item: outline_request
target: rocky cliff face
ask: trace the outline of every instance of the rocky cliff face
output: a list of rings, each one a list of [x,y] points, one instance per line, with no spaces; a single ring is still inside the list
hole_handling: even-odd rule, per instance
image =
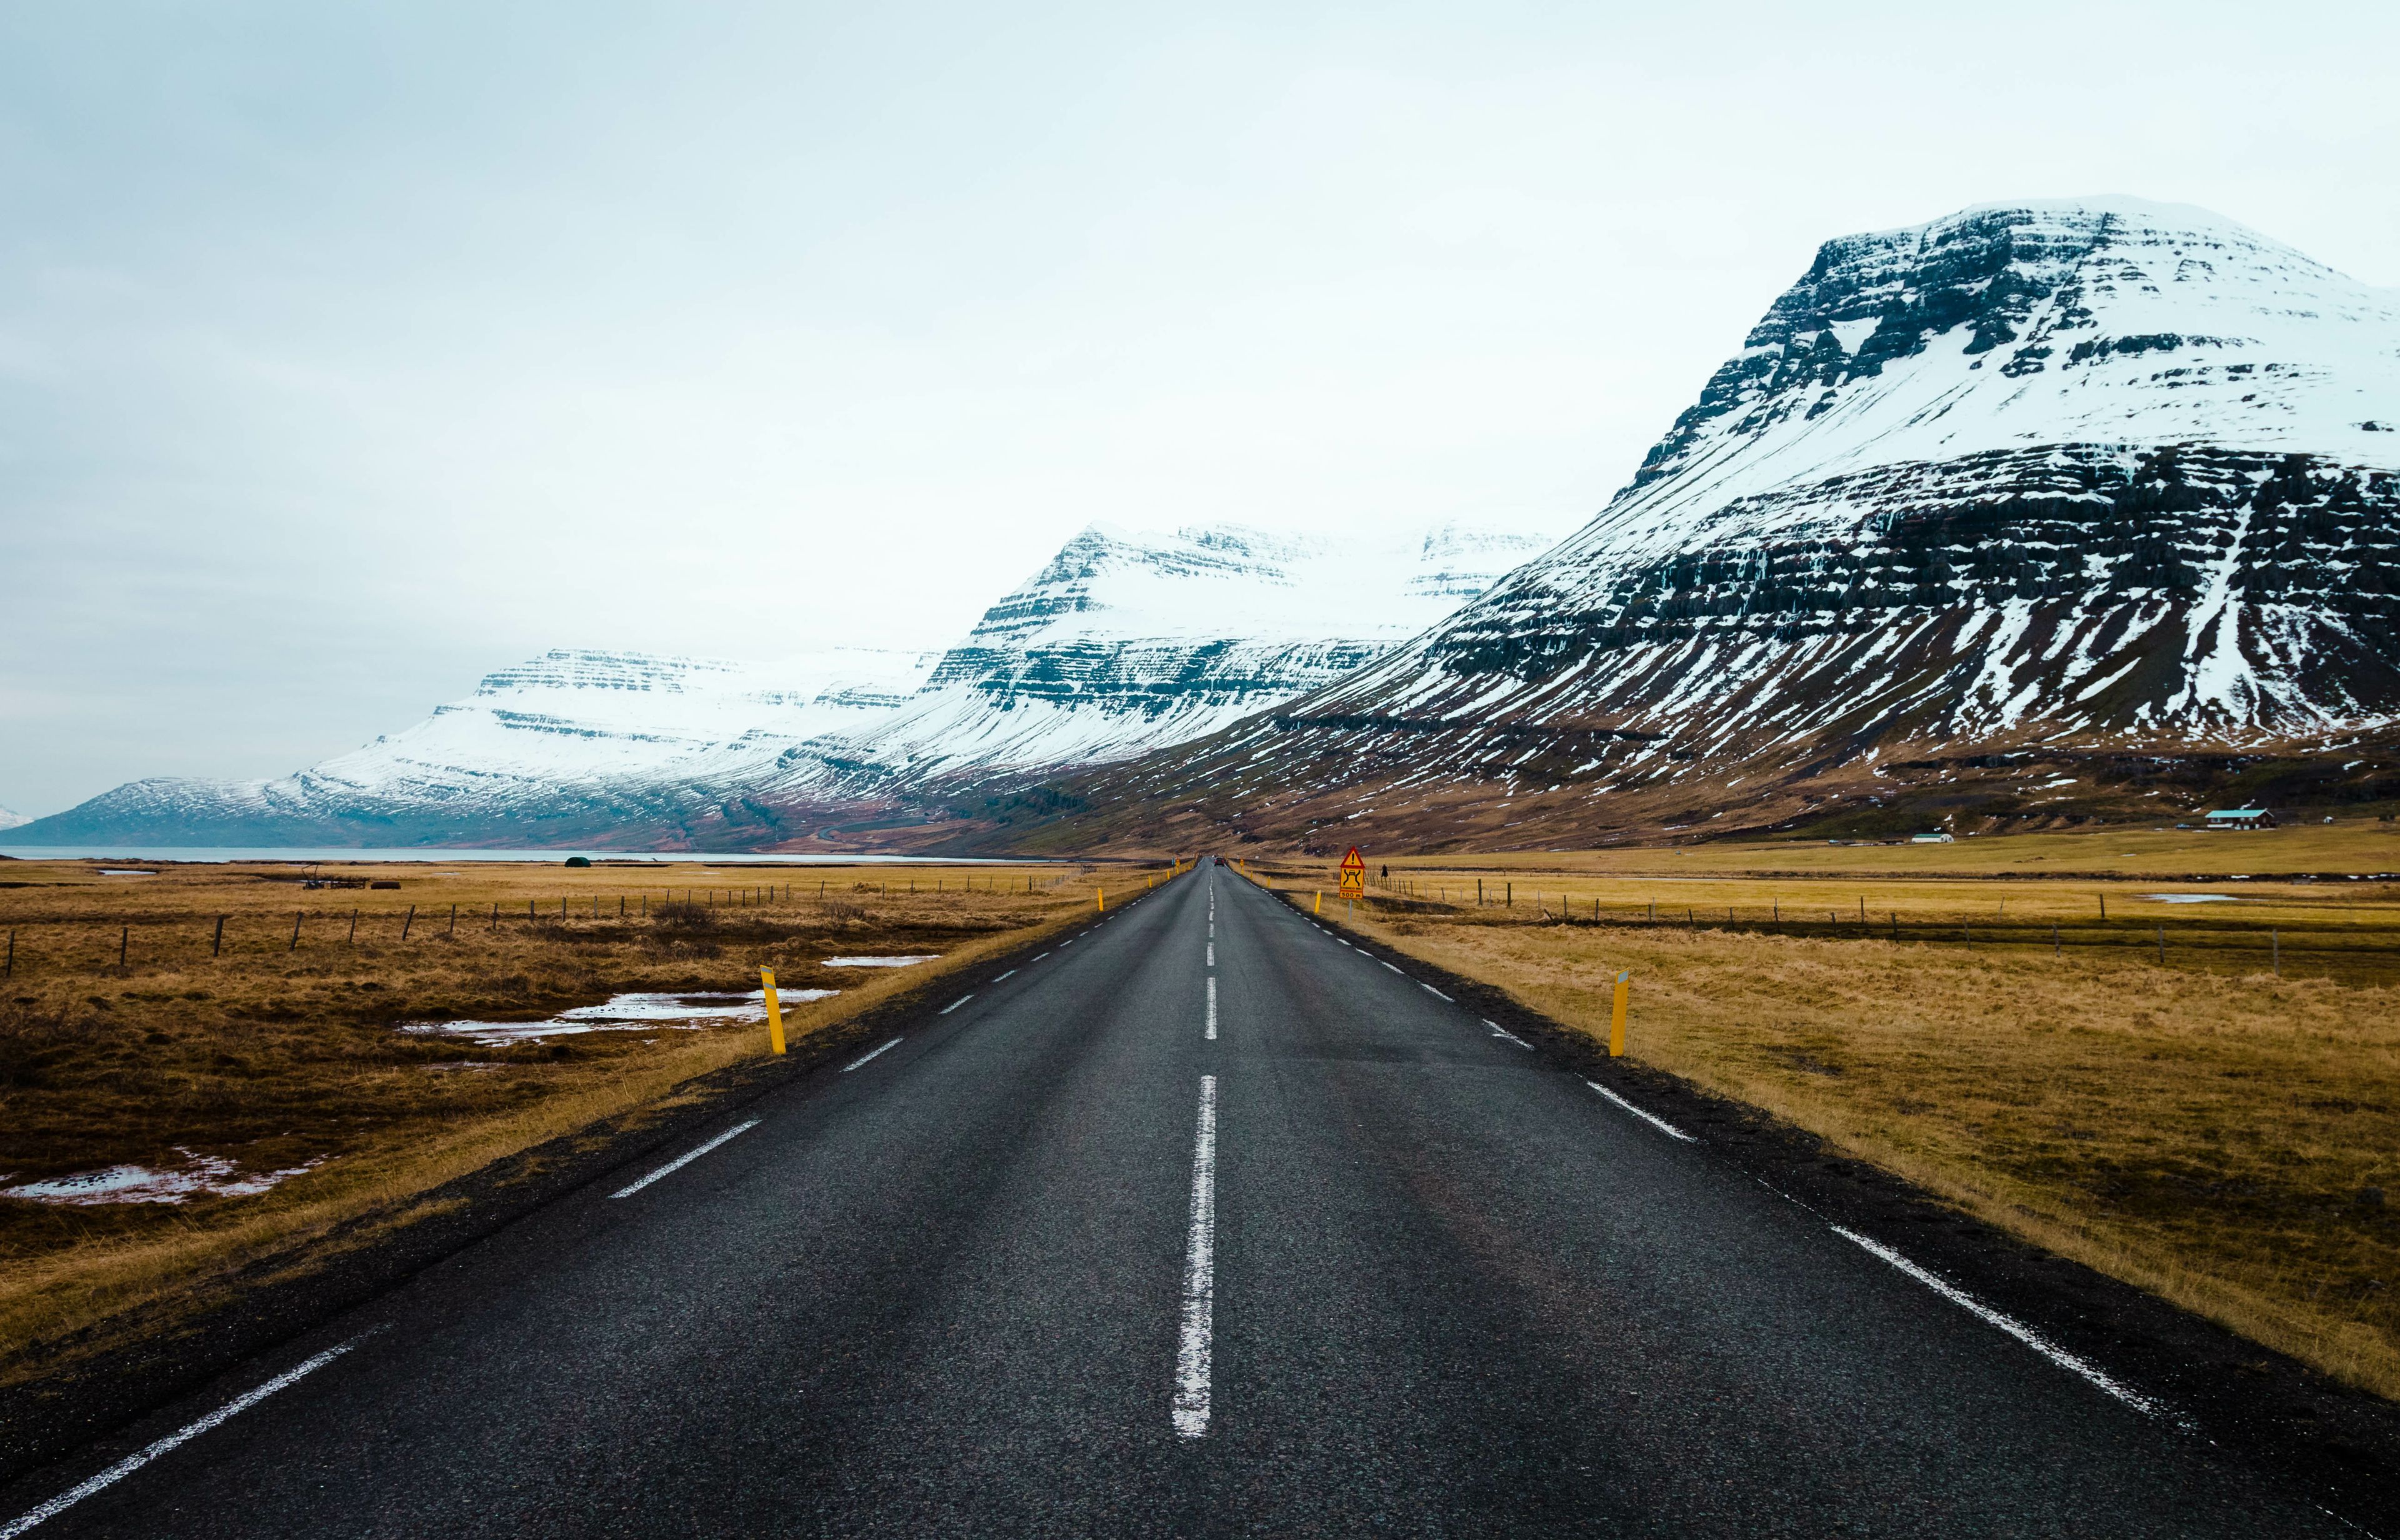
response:
[[[1916,229],[1830,241],[1593,525],[1457,617],[1416,654],[1341,692],[1347,702],[1439,677],[1427,707],[1560,715],[1636,730],[1706,756],[1831,732],[1872,741],[2023,735],[2236,741],[2388,722],[2399,707],[2400,303],[2203,211],[2119,202],[1976,210]]]
[[[969,637],[945,654],[921,692],[891,718],[823,749],[827,783],[855,789],[1111,761],[1191,739],[1336,680],[1444,617],[1549,541],[1544,535],[1453,525],[1380,537],[1296,537],[1228,525],[1149,536],[1095,526],[1073,538],[1041,572],[989,608]]]
[[[1750,794],[1895,757],[2009,752],[2235,751],[2382,731],[2400,722],[2400,302],[2204,211],[2116,199],[1980,208],[1914,228],[1830,240],[1593,522],[1414,642],[1256,727],[1237,747],[1214,742],[1146,770],[1153,795],[1248,756],[1289,802],[1309,784],[1330,806],[1381,800],[1394,777],[1428,796],[1448,778],[1590,800],[1645,790],[1658,817],[1692,816],[1689,789],[1748,783]]]

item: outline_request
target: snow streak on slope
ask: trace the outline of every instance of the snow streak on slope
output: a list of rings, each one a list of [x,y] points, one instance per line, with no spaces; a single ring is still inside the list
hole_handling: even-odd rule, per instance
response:
[[[1370,722],[1428,726],[1543,728],[1586,734],[1575,772],[1592,778],[1711,775],[1761,753],[1800,763],[1906,740],[2121,743],[2235,742],[2343,731],[2400,720],[2400,304],[2257,235],[2199,210],[2110,199],[1975,209],[1920,227],[1829,241],[1597,520],[1421,639],[1291,714],[1345,732]]]
[[[965,641],[944,656],[922,693],[893,717],[826,752],[832,776],[852,784],[1111,761],[1204,735],[1237,718],[1326,685],[1432,624],[1549,542],[1549,536],[1452,526],[1384,537],[1282,535],[1233,525],[1148,535],[1095,526],[1074,538],[1036,577],[995,605]]]

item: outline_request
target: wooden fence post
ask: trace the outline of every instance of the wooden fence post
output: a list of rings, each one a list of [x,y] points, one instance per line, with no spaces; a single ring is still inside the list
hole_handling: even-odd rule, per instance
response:
[[[212,943],[211,954],[212,958],[219,956],[221,952],[222,937],[226,917],[220,914],[216,922]]]

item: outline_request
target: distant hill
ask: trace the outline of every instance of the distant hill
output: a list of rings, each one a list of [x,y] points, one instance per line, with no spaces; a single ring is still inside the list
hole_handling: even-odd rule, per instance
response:
[[[962,643],[941,654],[839,649],[773,664],[562,648],[485,677],[469,699],[440,707],[419,724],[286,777],[247,782],[140,780],[11,833],[28,844],[563,846],[641,849],[763,849],[807,838],[821,848],[873,843],[949,819],[961,792],[1124,758],[1193,738],[1338,678],[1432,624],[1549,541],[1548,537],[1455,525],[1387,536],[1285,536],[1230,525],[1145,536],[1095,526],[1074,538],[1030,579],[999,600]]]

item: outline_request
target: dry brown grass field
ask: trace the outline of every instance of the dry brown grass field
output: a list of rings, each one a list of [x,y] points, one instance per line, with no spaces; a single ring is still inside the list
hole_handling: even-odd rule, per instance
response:
[[[10,947],[0,994],[0,1186],[127,1165],[172,1170],[199,1156],[235,1163],[241,1176],[307,1167],[257,1196],[192,1196],[184,1202],[61,1206],[0,1197],[0,1359],[130,1309],[170,1304],[186,1287],[564,1133],[638,1109],[673,1107],[676,1085],[768,1048],[761,1025],[601,1031],[494,1047],[459,1037],[398,1031],[402,1023],[537,1019],[627,991],[749,991],[770,966],[781,988],[840,991],[785,1012],[796,1040],[1091,908],[1096,882],[1120,896],[1153,874],[1066,867],[777,867],[640,863],[570,869],[554,864],[174,865],[127,862],[0,862],[0,947]],[[896,969],[826,969],[830,955],[939,954],[940,961]],[[398,887],[307,887],[307,876]]]
[[[1326,892],[1325,912],[1428,961],[1490,983],[1565,1026],[1604,1036],[1615,972],[1633,974],[1630,1054],[1720,1094],[1763,1108],[2021,1236],[2147,1288],[2365,1388],[2400,1397],[2400,891],[2390,882],[2347,880],[2346,869],[2391,871],[2389,826],[2189,837],[2145,851],[2124,834],[2015,837],[1908,849],[1756,845],[1392,864],[1356,915],[1335,900],[1331,866],[1252,863],[1273,887]],[[2148,873],[2242,870],[2341,873],[2335,882],[2175,882]],[[2142,895],[2204,892],[2239,896],[2241,903],[2168,905]],[[2055,883],[2017,874],[2068,864],[2089,877]],[[2208,863],[2182,860],[2197,838]]]

